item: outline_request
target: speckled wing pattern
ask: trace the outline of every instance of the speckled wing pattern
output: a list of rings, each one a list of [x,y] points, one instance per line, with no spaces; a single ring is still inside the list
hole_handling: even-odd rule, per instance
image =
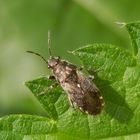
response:
[[[76,69],[72,69],[72,70],[69,74],[69,75],[66,80],[64,84],[62,84],[62,88],[63,87],[65,91],[67,91],[69,98],[70,101],[73,106],[77,106],[81,111],[86,113],[88,114],[95,115],[100,114],[104,105],[104,101],[102,96],[101,95],[99,90],[96,86],[92,81],[91,79],[81,73],[82,72]]]

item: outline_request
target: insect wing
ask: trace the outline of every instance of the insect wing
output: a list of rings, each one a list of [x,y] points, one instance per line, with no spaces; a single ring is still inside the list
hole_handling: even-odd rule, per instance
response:
[[[99,91],[97,90],[91,89],[93,90],[87,91],[88,92],[84,94],[83,98],[82,102],[83,100],[83,107],[82,109],[89,114],[94,115],[95,115],[99,114],[102,110],[104,104],[103,97],[101,96]]]
[[[82,91],[81,95],[83,92],[82,100],[81,98],[82,105],[81,109],[85,112],[89,113],[87,114],[95,115],[99,114],[101,112],[104,105],[104,101],[102,96],[101,95],[99,90],[93,82],[87,77],[81,76],[80,79],[81,91]]]

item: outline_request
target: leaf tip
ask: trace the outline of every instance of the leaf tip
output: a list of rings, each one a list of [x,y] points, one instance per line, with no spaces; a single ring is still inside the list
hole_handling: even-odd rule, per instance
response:
[[[26,87],[28,84],[28,82],[26,81],[23,83]]]
[[[27,87],[31,86],[30,85],[29,81],[25,81],[23,84]]]

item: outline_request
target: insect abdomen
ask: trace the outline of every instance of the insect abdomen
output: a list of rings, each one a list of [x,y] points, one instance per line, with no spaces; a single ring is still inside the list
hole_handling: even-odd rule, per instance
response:
[[[93,82],[87,77],[82,75],[83,74],[78,74],[79,79],[79,83],[77,89],[77,91],[80,91],[76,93],[78,94],[72,95],[74,96],[74,100],[79,108],[84,112],[89,113],[87,114],[95,115],[100,114],[100,113],[102,110],[104,105],[104,101],[102,96],[101,95],[99,90]]]
[[[102,96],[98,95],[100,94],[98,93],[93,92],[95,93],[90,92],[92,93],[88,93],[84,96],[83,101],[83,108],[82,106],[83,111],[87,112],[88,114],[95,115],[100,114],[104,105],[103,102],[104,102]]]

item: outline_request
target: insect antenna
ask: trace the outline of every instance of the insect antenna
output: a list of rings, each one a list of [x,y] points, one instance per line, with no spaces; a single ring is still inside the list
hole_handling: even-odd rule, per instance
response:
[[[46,62],[48,65],[48,63],[44,57],[40,54],[32,51],[26,51],[27,53],[31,53],[36,55],[40,57],[44,62],[45,60],[45,64]]]
[[[48,32],[48,47],[49,55],[52,56],[51,50],[51,46],[50,48],[51,44],[51,35],[49,30]],[[36,55],[40,57],[43,61],[46,61],[44,62],[48,64],[47,60],[40,54],[32,51],[31,51],[26,51],[27,53],[31,53]]]
[[[51,33],[52,32],[48,31],[48,47],[49,55],[52,56],[51,47]]]

